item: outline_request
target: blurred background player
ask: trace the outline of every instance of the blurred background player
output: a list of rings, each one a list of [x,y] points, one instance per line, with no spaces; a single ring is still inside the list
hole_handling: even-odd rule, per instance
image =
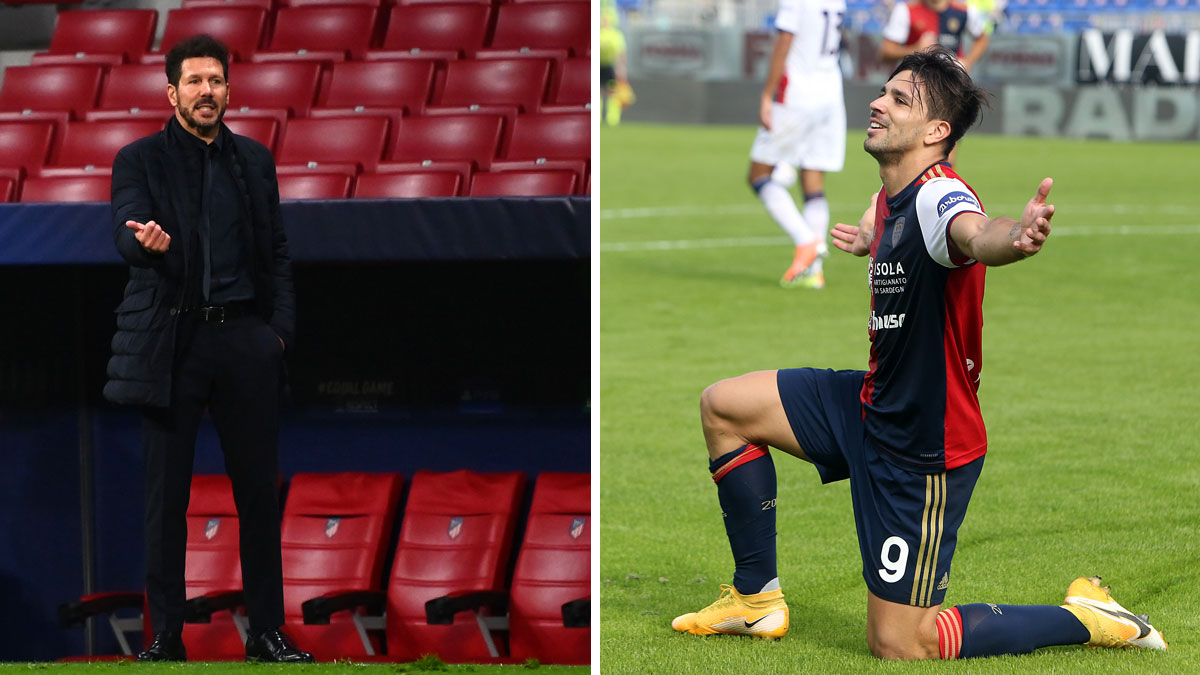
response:
[[[751,148],[748,181],[774,220],[789,234],[795,245],[794,260],[779,282],[785,287],[824,288],[821,257],[827,251],[826,238],[830,211],[824,195],[824,171],[840,171],[844,166],[846,118],[841,71],[838,58],[841,42],[841,27],[846,8],[844,0],[781,0],[775,21],[776,39],[760,104],[760,128]],[[799,168],[801,190],[806,202],[802,214],[783,180],[771,176],[779,164]]]
[[[619,27],[619,16],[616,8],[606,2],[601,9],[601,24],[598,36],[601,90],[605,101],[602,110],[605,122],[610,126],[619,125],[623,109],[634,103],[634,93],[627,80],[626,55],[626,41]]]
[[[987,50],[990,40],[991,26],[988,13],[980,8],[979,3],[964,4],[955,0],[910,0],[895,5],[883,30],[880,57],[885,61],[894,62],[915,51],[921,51],[936,43],[951,49],[969,74]],[[964,32],[972,38],[970,49],[963,54],[963,36]],[[952,166],[957,166],[957,147],[951,153],[949,159]],[[994,0],[983,0],[990,5],[995,5]]]

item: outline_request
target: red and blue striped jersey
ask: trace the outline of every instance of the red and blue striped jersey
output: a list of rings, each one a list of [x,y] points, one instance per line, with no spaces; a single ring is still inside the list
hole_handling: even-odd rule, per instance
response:
[[[888,197],[881,191],[876,208],[874,235],[870,251],[868,281],[873,300],[869,320],[870,360],[861,395],[867,432],[881,450],[900,462],[918,469],[939,472],[966,464],[986,453],[986,434],[977,396],[982,363],[981,342],[985,267],[960,255],[948,238],[954,218],[966,212],[985,214],[976,193],[944,162],[934,165],[896,195]]]

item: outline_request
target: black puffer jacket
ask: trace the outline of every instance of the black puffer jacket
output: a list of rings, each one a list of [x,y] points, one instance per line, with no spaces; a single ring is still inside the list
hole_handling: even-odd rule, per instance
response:
[[[117,308],[117,331],[112,341],[112,356],[108,365],[104,397],[115,403],[165,407],[169,404],[176,329],[180,308],[199,304],[201,262],[197,217],[200,212],[200,153],[186,152],[176,134],[185,133],[173,116],[161,132],[126,145],[115,158],[112,177],[112,205],[114,236],[118,250],[131,267],[123,300]],[[228,161],[242,195],[250,227],[241,233],[244,245],[254,252],[250,260],[258,313],[290,347],[294,338],[295,302],[290,260],[279,206],[279,194],[273,157],[268,149],[252,139],[232,134],[223,124],[222,133],[234,142],[225,144],[224,159]],[[143,249],[125,223],[128,219],[144,223],[154,219],[172,238],[166,254],[154,255]]]

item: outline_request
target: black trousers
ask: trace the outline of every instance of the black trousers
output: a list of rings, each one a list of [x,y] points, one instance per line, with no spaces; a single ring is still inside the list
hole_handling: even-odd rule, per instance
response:
[[[153,631],[182,632],[185,598],[186,519],[198,427],[206,407],[218,434],[239,515],[241,561],[246,608],[252,634],[282,626],[284,620],[280,536],[279,477],[278,462],[279,398],[283,348],[273,330],[259,317],[250,315],[228,319],[222,323],[204,323],[190,311],[180,318],[170,407],[143,409],[143,436],[146,482],[146,542],[147,590]]]

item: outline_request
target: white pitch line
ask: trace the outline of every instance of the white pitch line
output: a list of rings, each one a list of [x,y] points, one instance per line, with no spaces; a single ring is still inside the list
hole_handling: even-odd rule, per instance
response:
[[[634,242],[618,242],[602,243],[599,248],[602,253],[707,249],[777,246],[789,244],[791,240],[784,236],[776,236],[682,240],[665,240]],[[1187,225],[1139,226],[1124,225],[1120,226],[1060,226],[1053,229],[1051,237],[1077,236],[1147,236],[1170,235],[1200,235],[1200,223]]]
[[[606,209],[602,209],[599,214],[601,220],[627,220],[649,218],[690,217],[720,215],[766,214],[760,203],[755,203],[706,206],[687,205]],[[1200,205],[1161,204],[1150,206],[1123,204],[1091,204],[1070,206],[1057,204],[1058,211],[1064,213],[1121,215],[1128,214],[1151,214],[1184,215],[1200,213]],[[1004,213],[1017,212],[1024,208],[1025,204],[984,204],[988,211]],[[830,206],[835,210],[857,211],[863,208],[862,202],[844,203],[835,202]]]

